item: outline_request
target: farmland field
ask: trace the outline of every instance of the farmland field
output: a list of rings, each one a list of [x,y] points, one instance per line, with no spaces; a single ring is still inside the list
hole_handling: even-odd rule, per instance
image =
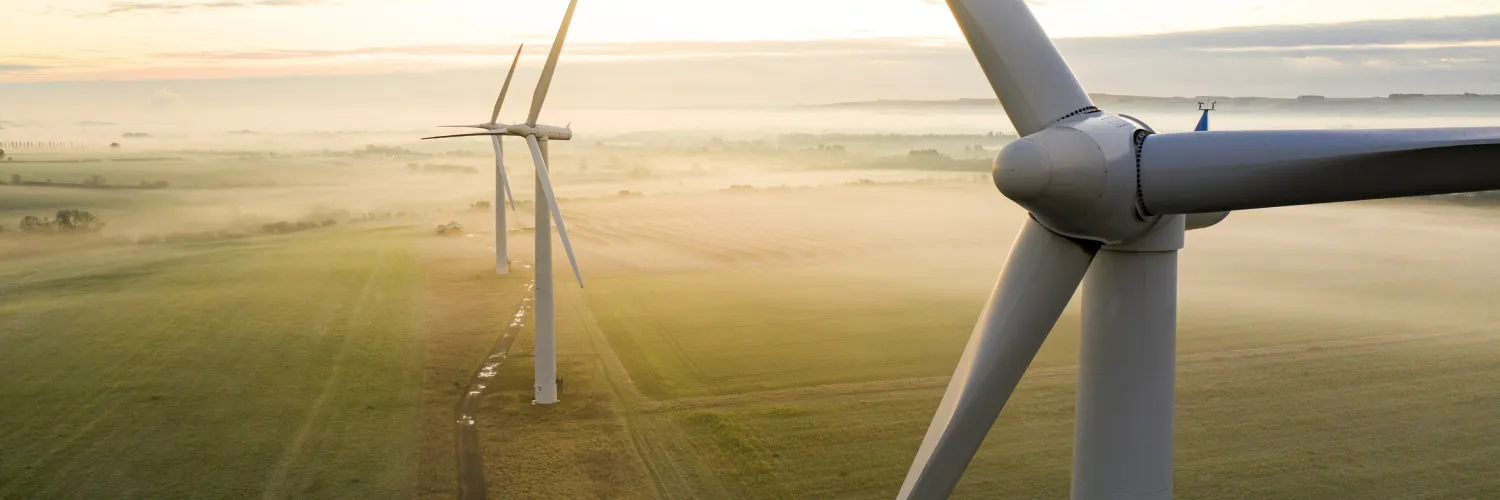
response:
[[[200,244],[131,246],[7,260],[0,268],[0,408],[0,498],[411,498],[421,491],[453,489],[451,430],[452,408],[462,389],[451,384],[468,379],[507,313],[480,305],[518,301],[519,289],[450,257],[453,243],[485,262],[469,240],[415,243],[428,234],[424,226],[354,226],[291,235]],[[489,292],[454,301],[448,289],[479,274]],[[463,325],[442,318],[465,314]]]
[[[586,311],[623,367],[613,378],[630,381],[618,403],[663,498],[883,498],[896,491],[1023,214],[982,184],[941,183],[933,185],[854,186],[582,201],[565,206],[588,282]],[[1494,315],[1500,270],[1493,262],[1500,226],[1486,211],[1409,201],[1237,213],[1219,227],[1192,233],[1182,258],[1176,489],[1178,498],[1475,498],[1496,495],[1500,481],[1485,471],[1500,467],[1500,423],[1491,417],[1500,407],[1500,316]],[[1065,314],[956,493],[957,497],[1062,497],[1067,495],[1078,321],[1076,308]],[[580,326],[559,335],[592,335]]]
[[[696,191],[620,192],[605,180],[559,194],[594,193],[562,202],[587,287],[578,289],[557,250],[560,403],[530,405],[531,335],[524,330],[479,409],[477,424],[490,498],[883,498],[893,496],[1024,215],[980,176],[897,176],[872,182],[841,172],[849,180],[822,186],[701,187],[732,180],[703,177]],[[68,240],[11,236],[0,251],[0,433],[0,498],[453,498],[457,492],[452,432],[454,404],[512,312],[530,268],[504,278],[491,274],[487,211],[450,209],[388,220],[352,220],[304,232],[141,245],[113,235],[105,246],[51,244]],[[1219,227],[1191,233],[1181,259],[1176,497],[1180,498],[1484,498],[1496,495],[1500,400],[1500,267],[1494,263],[1500,227],[1490,210],[1402,201],[1236,213]],[[463,207],[481,181],[449,193],[443,180],[426,180],[415,191],[385,191],[373,180],[341,193],[336,170],[277,188],[201,188],[135,193],[12,186],[0,212],[10,218],[46,207],[82,206],[143,235],[158,225],[221,227],[238,205],[271,217],[299,217],[325,208],[376,209],[389,197],[415,207]],[[1063,497],[1068,487],[1078,312],[1066,312],[957,491],[957,497]],[[528,203],[511,217],[511,250],[518,261],[530,262]],[[472,238],[432,238],[430,226],[452,219],[467,225]],[[236,183],[249,171],[227,169]]]
[[[204,245],[148,252],[125,249],[110,255],[74,255],[45,261],[13,262],[6,266],[3,311],[4,408],[3,497],[92,498],[223,498],[303,496],[355,497],[401,495],[411,490],[415,437],[410,429],[420,401],[420,338],[414,334],[413,287],[417,279],[411,253],[396,235],[351,231],[342,234]]]

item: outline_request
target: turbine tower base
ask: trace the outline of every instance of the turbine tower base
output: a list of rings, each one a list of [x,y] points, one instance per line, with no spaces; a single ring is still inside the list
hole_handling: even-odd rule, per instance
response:
[[[535,240],[536,252],[534,269],[535,273],[534,300],[535,327],[534,404],[553,404],[558,402],[556,361],[554,289],[552,270],[551,231],[551,217],[549,205],[541,199],[543,191],[542,180],[538,173],[535,190],[538,199],[535,204]],[[546,142],[541,142],[541,149],[545,162],[547,155]]]

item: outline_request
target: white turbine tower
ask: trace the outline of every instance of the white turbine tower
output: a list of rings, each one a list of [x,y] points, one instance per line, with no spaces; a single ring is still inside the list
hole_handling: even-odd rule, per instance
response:
[[[1022,0],[946,0],[983,71],[1022,138],[1001,149],[992,176],[1001,193],[1030,211],[899,492],[898,499],[947,498],[1076,289],[1082,284],[1082,326],[1074,440],[1072,498],[1076,500],[1116,499],[1165,500],[1172,495],[1172,469],[1178,252],[1182,247],[1189,214],[1209,214],[1207,226],[1226,211],[1500,189],[1500,128],[1306,131],[1237,131],[1158,134],[1139,121],[1097,110]]]
[[[535,369],[534,402],[538,404],[552,404],[557,402],[554,288],[552,276],[551,225],[555,223],[574,274],[581,287],[583,283],[548,174],[548,142],[555,140],[570,140],[573,132],[567,127],[540,125],[538,121],[578,0],[572,0],[567,9],[536,88],[527,122],[480,133],[463,134],[424,138],[429,139],[481,136],[501,137],[506,135],[525,137],[534,159],[536,179],[535,226],[535,283],[534,287],[535,341]]]
[[[494,215],[496,274],[508,274],[509,270],[507,235],[507,221],[504,206],[508,200],[512,211],[515,210],[513,197],[504,165],[503,147],[500,135],[494,135],[491,139],[495,155],[496,182],[493,207]],[[515,72],[524,44],[518,48],[499,95],[494,105],[489,122],[480,124],[443,126],[449,128],[476,128],[491,131],[503,130],[509,126],[498,124],[498,116]]]

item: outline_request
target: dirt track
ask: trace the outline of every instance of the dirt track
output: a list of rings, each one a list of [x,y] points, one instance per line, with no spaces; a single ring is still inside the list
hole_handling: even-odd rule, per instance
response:
[[[524,326],[525,318],[532,308],[532,299],[528,297],[523,299],[502,337],[498,339],[472,379],[467,390],[456,407],[455,436],[460,499],[467,500],[484,500],[487,493],[482,455],[479,449],[475,416],[478,411],[485,390],[505,359],[510,348]],[[533,281],[524,286],[528,293],[534,285]]]

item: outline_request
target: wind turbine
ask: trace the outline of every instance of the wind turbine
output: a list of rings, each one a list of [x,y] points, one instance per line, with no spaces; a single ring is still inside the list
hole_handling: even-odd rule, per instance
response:
[[[535,323],[535,367],[534,404],[552,404],[558,401],[557,388],[554,291],[553,286],[551,240],[551,225],[554,221],[576,279],[582,288],[583,282],[549,177],[548,141],[572,139],[571,128],[538,124],[538,120],[578,1],[572,0],[567,9],[536,88],[529,115],[525,123],[500,127],[484,132],[423,138],[428,139],[481,136],[499,137],[508,135],[526,138],[535,166],[536,196],[540,198],[535,204],[535,284],[533,288]]]
[[[508,200],[511,210],[515,210],[513,197],[504,165],[503,147],[500,135],[492,135],[491,140],[495,155],[496,184],[495,189],[494,215],[496,274],[508,274],[509,268],[507,237],[507,218],[503,207]],[[450,128],[475,128],[491,131],[503,130],[509,126],[498,124],[498,116],[515,72],[524,44],[520,44],[517,50],[511,66],[492,111],[491,119],[486,123],[471,125],[452,125],[443,127]]]
[[[945,499],[954,488],[1009,397],[1077,288],[1082,285],[1082,330],[1075,421],[1072,499],[1158,500],[1171,498],[1178,256],[1190,215],[1262,208],[1500,189],[1500,127],[1392,130],[1236,131],[1157,134],[1139,120],[1104,112],[1094,106],[1023,0],[946,0],[990,84],[1022,138],[1006,146],[997,155],[992,176],[1001,193],[1031,212],[1018,236],[898,494],[899,499]]]

